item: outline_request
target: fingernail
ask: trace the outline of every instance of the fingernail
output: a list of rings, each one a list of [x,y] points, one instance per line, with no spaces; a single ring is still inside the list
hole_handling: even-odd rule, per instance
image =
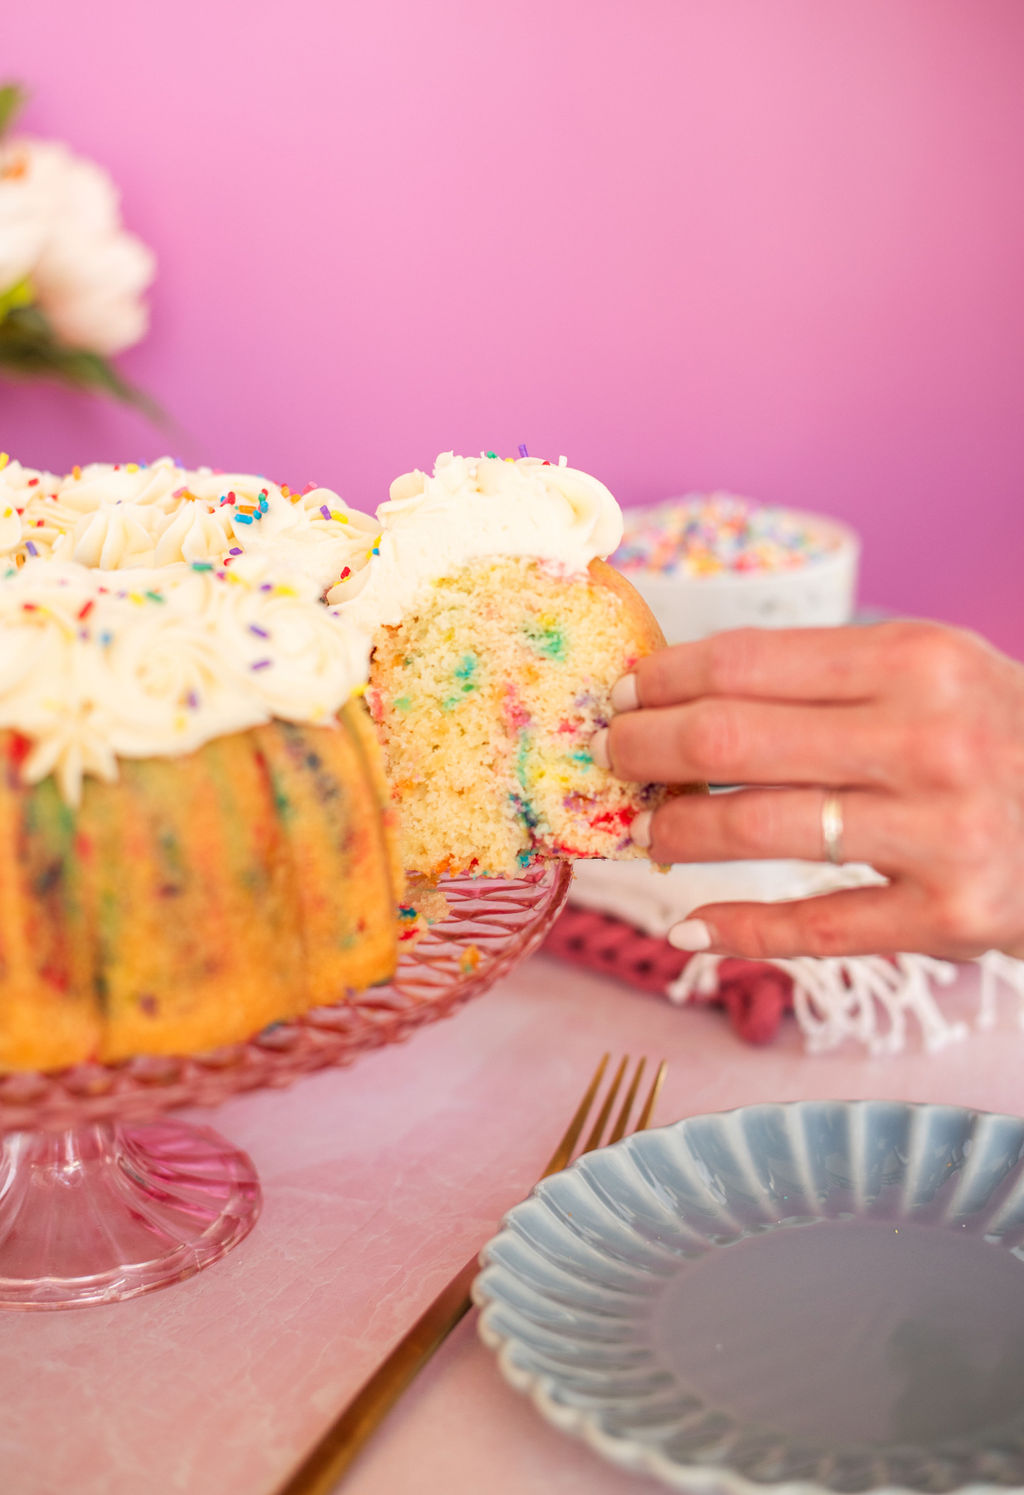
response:
[[[709,949],[712,943],[712,935],[709,926],[702,920],[690,919],[678,923],[669,930],[667,937],[669,944],[679,950],[695,952]]]
[[[611,765],[608,747],[609,728],[600,728],[592,737],[589,745],[591,757],[598,766],[604,769],[610,769]]]
[[[636,674],[631,672],[619,678],[614,684],[610,693],[610,703],[615,713],[623,713],[639,709],[639,700]]]
[[[651,825],[653,812],[646,810],[638,813],[632,822],[630,829],[630,838],[633,844],[642,849],[648,849],[651,843]]]

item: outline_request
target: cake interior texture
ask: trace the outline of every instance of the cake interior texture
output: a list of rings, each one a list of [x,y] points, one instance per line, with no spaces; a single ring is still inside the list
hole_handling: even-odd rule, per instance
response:
[[[367,698],[384,753],[387,776],[398,808],[400,856],[406,871],[433,877],[444,872],[517,877],[539,857],[626,857],[639,855],[628,835],[636,813],[659,802],[663,789],[623,782],[593,762],[589,739],[609,718],[609,691],[617,678],[663,641],[658,625],[632,586],[603,562],[593,562],[585,575],[567,577],[560,568],[530,559],[503,558],[471,563],[424,588],[400,625],[377,629]]]

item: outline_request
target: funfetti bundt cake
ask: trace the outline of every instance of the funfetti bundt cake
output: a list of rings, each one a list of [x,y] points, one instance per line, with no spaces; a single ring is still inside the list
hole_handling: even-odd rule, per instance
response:
[[[366,639],[321,603],[313,582],[275,579],[258,558],[246,557],[229,573],[202,562],[116,575],[65,562],[30,559],[0,575],[0,1066],[53,1068],[88,1059],[198,1050],[247,1037],[268,1024],[389,977],[396,962],[396,914],[401,882],[376,741],[360,698],[367,665]]]
[[[600,559],[617,546],[621,533],[621,511],[604,484],[565,465],[532,459],[466,458],[448,454],[439,457],[432,476],[416,471],[397,479],[377,514],[381,532],[369,561],[327,595],[373,639],[368,700],[399,814],[401,857],[405,870],[431,877],[446,872],[517,876],[538,857],[635,857],[628,830],[637,811],[657,804],[662,788],[623,782],[592,761],[590,736],[609,719],[609,688],[643,655],[663,643],[659,627],[634,589]]]
[[[375,520],[348,507],[333,491],[310,483],[302,493],[254,475],[184,468],[165,457],[151,464],[90,464],[60,476],[21,466],[0,456],[0,560],[18,564],[35,557],[69,560],[106,570],[136,569],[185,562],[210,562],[229,569],[245,554],[269,559],[275,568],[306,575],[322,593],[352,567],[363,563],[376,535]]]

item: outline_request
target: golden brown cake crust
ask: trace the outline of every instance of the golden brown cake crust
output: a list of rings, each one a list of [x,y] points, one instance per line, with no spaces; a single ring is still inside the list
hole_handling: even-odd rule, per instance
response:
[[[635,639],[638,659],[667,645],[661,628],[646,601],[627,578],[604,560],[596,559],[590,563],[588,570],[592,580],[614,592],[619,597]]]
[[[88,779],[77,810],[63,802],[52,779],[28,786],[18,773],[26,744],[14,734],[0,731],[0,1068],[57,1068],[94,1058],[112,1062],[138,1053],[186,1053],[246,1039],[265,1026],[390,977],[396,965],[401,887],[386,792],[363,703],[349,702],[334,725],[316,726],[278,721],[216,739],[186,757],[121,761],[116,783]]]
[[[624,575],[604,561],[595,559],[589,568],[592,579],[607,586],[619,596],[634,628],[637,644],[637,659],[667,645],[662,629],[646,601]],[[666,791],[669,796],[708,793],[708,785],[704,782],[668,785]]]

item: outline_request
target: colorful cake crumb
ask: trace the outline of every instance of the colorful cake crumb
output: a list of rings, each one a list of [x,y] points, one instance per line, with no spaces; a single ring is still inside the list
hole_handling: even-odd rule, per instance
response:
[[[410,473],[393,484],[391,501],[378,510],[381,534],[368,565],[329,595],[348,617],[369,629],[374,645],[367,696],[399,813],[401,856],[404,868],[432,878],[444,872],[516,877],[539,858],[640,857],[628,834],[635,814],[660,802],[663,788],[625,783],[592,761],[589,739],[610,717],[609,693],[617,678],[664,641],[652,615],[630,584],[599,558],[619,541],[622,519],[612,495],[597,480],[561,464],[447,456],[439,458],[433,475]]]
[[[403,902],[398,911],[400,945],[407,947],[417,941],[434,926],[443,922],[449,916],[450,908],[448,899],[442,888],[435,885],[429,880],[415,875],[406,876]]]

